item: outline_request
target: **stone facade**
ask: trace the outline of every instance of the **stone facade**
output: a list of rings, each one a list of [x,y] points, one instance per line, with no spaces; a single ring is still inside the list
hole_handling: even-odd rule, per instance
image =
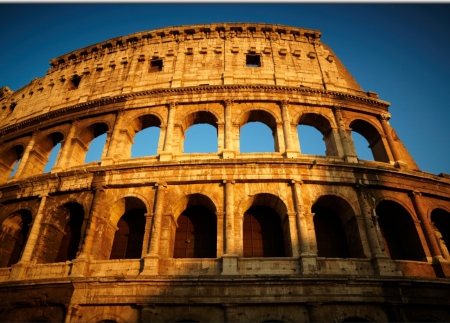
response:
[[[363,91],[329,47],[320,42],[321,31],[277,25],[236,23],[171,27],[119,37],[75,51],[52,60],[47,74],[14,92],[4,86],[0,94],[0,300],[0,321],[97,322],[108,320],[119,322],[215,321],[238,322],[450,321],[450,257],[446,245],[450,244],[450,176],[422,173],[390,125],[389,103],[379,99],[377,93]],[[254,120],[266,124],[273,132],[275,153],[240,153],[240,127]],[[186,129],[203,122],[217,128],[217,153],[183,154]],[[149,127],[160,128],[157,155],[132,159],[131,151],[136,133]],[[310,125],[322,133],[326,148],[325,156],[302,154],[296,125]],[[355,131],[368,139],[375,161],[359,160],[350,133]],[[100,162],[84,163],[91,140],[105,133],[107,137]],[[43,173],[50,154],[59,142],[62,148],[50,173]]]

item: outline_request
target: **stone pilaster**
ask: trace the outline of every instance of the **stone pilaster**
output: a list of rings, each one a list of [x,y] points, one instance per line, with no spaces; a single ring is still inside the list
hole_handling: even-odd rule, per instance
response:
[[[167,126],[165,134],[164,149],[162,153],[161,151],[160,157],[160,161],[167,161],[172,159],[173,153],[173,146],[172,148],[174,130],[175,124],[175,118],[177,106],[177,102],[173,102],[168,105],[168,117]]]
[[[288,158],[294,158],[298,157],[299,152],[294,149],[293,144],[292,138],[291,125],[289,113],[289,100],[284,100],[282,101],[281,102],[281,112],[282,116],[283,128],[285,144],[285,157]]]
[[[156,183],[155,185],[157,189],[155,203],[155,212],[153,218],[153,223],[151,231],[149,252],[147,254],[144,259],[144,269],[140,275],[157,275],[159,270],[159,255],[161,235],[162,223],[164,207],[167,183]]]
[[[28,143],[26,148],[20,160],[18,167],[14,176],[13,177],[15,180],[21,177],[25,171],[25,167],[28,163],[28,159],[32,150],[34,149],[34,146],[36,138],[40,132],[41,131],[37,130],[33,132],[29,142]]]
[[[303,274],[312,274],[316,273],[317,267],[316,260],[317,262],[317,251],[312,249],[310,244],[315,244],[315,237],[314,230],[310,231],[313,228],[312,221],[313,214],[306,214],[303,210],[303,201],[301,193],[301,185],[304,183],[300,180],[291,180],[292,194],[294,198],[294,203],[296,214],[296,219],[297,231],[299,235],[299,240],[300,246],[299,246],[301,270]]]
[[[223,159],[234,158],[236,153],[234,149],[233,140],[233,133],[232,114],[232,110],[234,105],[234,101],[229,99],[228,99],[224,101],[224,106],[225,112],[224,110],[225,118],[225,149],[222,150],[222,157]]]
[[[41,199],[38,210],[34,219],[25,247],[19,262],[11,267],[12,268],[9,279],[12,280],[20,280],[23,276],[26,271],[26,269],[30,264],[33,253],[35,248],[38,241],[41,230],[42,219],[44,214],[44,210],[48,196],[48,192],[44,192],[40,197]]]
[[[346,162],[358,163],[357,153],[356,154],[353,142],[351,138],[347,133],[343,120],[341,109],[342,108],[336,105],[333,109],[336,122],[338,126],[338,130],[344,152],[344,157]]]
[[[225,192],[225,199],[226,203],[225,206],[225,253],[222,257],[223,265],[222,275],[238,275],[237,265],[238,267],[238,256],[235,249],[235,232],[234,223],[235,221],[234,216],[235,212],[234,207],[234,180],[224,180]]]

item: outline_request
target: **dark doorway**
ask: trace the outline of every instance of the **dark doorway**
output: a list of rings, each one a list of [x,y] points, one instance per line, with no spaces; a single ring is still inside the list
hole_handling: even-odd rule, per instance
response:
[[[122,216],[117,225],[118,229],[115,234],[110,259],[139,259],[142,255],[143,240],[145,229],[145,215],[144,217],[145,210],[139,209],[135,209],[127,212]]]
[[[217,222],[215,214],[209,209],[203,206],[191,206],[186,209],[179,217],[177,221],[178,227],[175,235],[174,258],[216,258],[217,240]]]
[[[280,217],[274,210],[266,206],[253,206],[244,214],[243,233],[243,237],[244,257],[285,257],[285,252],[283,234]]]

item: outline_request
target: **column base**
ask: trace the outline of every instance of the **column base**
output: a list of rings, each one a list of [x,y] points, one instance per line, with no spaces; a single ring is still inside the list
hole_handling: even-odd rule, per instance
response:
[[[302,274],[307,275],[313,275],[317,274],[317,255],[315,254],[302,254],[299,259],[300,263],[300,269]]]
[[[163,152],[159,154],[159,161],[168,161],[172,160],[173,156],[174,155],[170,152]]]
[[[358,163],[359,161],[357,156],[354,156],[348,155],[344,157],[345,162],[352,163]]]
[[[155,276],[159,274],[159,259],[160,259],[159,255],[155,255],[149,254],[150,255],[146,255],[143,259],[144,264],[142,272],[139,275]]]
[[[395,167],[401,169],[408,169],[408,165],[405,162],[401,161],[395,161],[394,166]]]
[[[110,157],[104,157],[101,161],[101,166],[104,166],[113,165],[115,162],[114,158]]]
[[[19,263],[21,262],[18,263],[11,266],[12,268],[9,276],[9,280],[21,280],[24,276],[26,271],[30,265],[29,263]]]
[[[224,149],[223,151],[222,149],[221,155],[222,159],[234,159],[236,154],[236,151],[229,149]]]
[[[226,254],[222,255],[222,271],[221,275],[239,275],[238,268],[238,255],[234,254]]]
[[[73,277],[82,277],[89,276],[89,267],[90,263],[89,259],[85,258],[79,258],[72,260],[72,267],[70,272],[70,276]]]
[[[285,158],[298,158],[299,156],[299,152],[294,150],[286,150],[284,154]]]
[[[444,278],[449,278],[450,276],[450,261],[448,261],[441,256],[434,256],[436,257],[432,257],[432,265],[437,277]]]
[[[402,272],[398,270],[396,266],[391,261],[388,257],[384,257],[383,256],[379,257],[373,257],[371,261],[376,273],[380,276],[403,276]]]

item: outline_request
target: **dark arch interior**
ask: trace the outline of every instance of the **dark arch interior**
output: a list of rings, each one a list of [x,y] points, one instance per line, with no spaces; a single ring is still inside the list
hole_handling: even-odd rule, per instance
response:
[[[379,224],[382,234],[385,246],[385,249],[391,259],[398,260],[410,260],[421,261],[426,257],[422,246],[413,220],[407,210],[397,203],[392,201],[381,201],[376,208],[376,212],[379,218]]]
[[[261,206],[253,206],[245,212],[244,216],[243,231],[243,237],[244,257],[282,257],[286,256],[283,235],[283,231],[281,225],[281,220],[276,211],[269,207],[260,205]]]
[[[11,236],[13,244],[9,243],[12,247],[9,259],[7,265],[9,267],[14,264],[18,262],[23,251],[27,240],[30,228],[30,225],[32,221],[32,216],[30,211],[26,210],[19,210],[15,216],[19,217],[19,224],[20,228],[16,233],[11,232],[13,236]]]
[[[318,252],[318,257],[350,258],[350,253],[342,221],[337,214],[328,208],[320,207],[313,207],[312,212],[316,214],[313,216]]]
[[[431,212],[431,220],[442,235],[442,239],[448,250],[450,247],[450,213],[444,210],[440,209],[436,209]]]
[[[62,238],[58,252],[54,262],[62,262],[75,259],[79,248],[81,236],[81,232],[82,226],[84,219],[84,209],[80,204],[76,203],[69,203],[64,206],[69,212],[69,219],[67,223],[64,227],[64,235]]]
[[[200,205],[189,206],[189,203],[188,206],[178,218],[177,222],[178,226],[175,233],[174,258],[216,258],[217,250],[217,221],[216,216],[210,208]]]
[[[120,219],[117,225],[118,229],[115,233],[114,240],[110,256],[110,259],[138,259],[142,257],[143,240],[145,229],[145,215],[146,209],[138,208],[126,212]]]
[[[355,215],[353,210],[349,203],[340,197],[332,195],[323,195],[314,204],[311,211],[315,214],[313,219],[315,229],[318,252],[318,257],[353,258],[366,258],[363,248]]]

